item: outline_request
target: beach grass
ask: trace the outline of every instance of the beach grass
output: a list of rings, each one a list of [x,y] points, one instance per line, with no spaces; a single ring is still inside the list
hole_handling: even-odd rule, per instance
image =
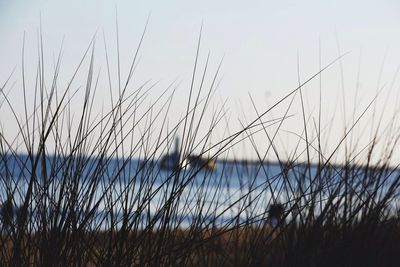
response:
[[[53,68],[45,66],[43,41],[39,41],[39,53],[34,86],[25,82],[24,51],[21,65],[23,110],[16,110],[13,100],[7,94],[10,86],[10,78],[1,87],[1,108],[9,110],[18,129],[12,139],[4,126],[0,129],[0,162],[1,206],[0,266],[397,266],[397,253],[400,247],[399,209],[397,204],[400,184],[400,173],[393,159],[400,135],[394,136],[381,153],[376,148],[381,137],[377,129],[367,147],[357,150],[347,146],[353,129],[371,108],[375,99],[371,100],[345,130],[332,152],[327,153],[322,150],[321,130],[316,123],[314,129],[307,129],[307,115],[304,110],[302,88],[342,59],[342,54],[315,73],[264,111],[254,107],[257,116],[242,125],[241,129],[216,139],[215,131],[227,119],[224,103],[216,109],[210,105],[217,87],[221,63],[210,74],[208,56],[203,67],[199,66],[201,35],[198,42],[184,115],[172,127],[168,119],[178,83],[172,83],[148,104],[147,97],[157,83],[147,82],[137,86],[132,84],[145,31],[132,57],[127,76],[123,79],[117,54],[117,79],[113,80],[105,38],[106,73],[111,101],[98,112],[96,98],[99,76],[95,71],[95,37],[89,44],[70,79],[64,86],[58,81],[61,74],[61,51]],[[298,133],[299,141],[305,147],[289,155],[280,155],[275,144],[283,123],[291,116],[289,110],[293,99],[301,100],[301,119],[304,123],[303,133]],[[179,147],[182,164],[170,171],[163,170],[158,163],[163,155],[172,153],[176,135],[181,137]],[[265,146],[276,155],[275,167],[280,171],[273,176],[269,176],[266,152],[259,148],[253,137],[262,133]],[[184,156],[194,154],[217,162],[218,172],[207,169],[207,161],[189,168],[183,165]],[[250,143],[258,158],[248,159],[228,153],[244,142]],[[289,103],[283,116],[270,120],[266,118],[274,109]],[[345,144],[347,153],[337,162],[337,153]],[[85,78],[82,88],[76,88],[76,79],[84,74]],[[239,187],[234,189],[229,178],[238,177]],[[27,97],[33,89],[34,98]]]

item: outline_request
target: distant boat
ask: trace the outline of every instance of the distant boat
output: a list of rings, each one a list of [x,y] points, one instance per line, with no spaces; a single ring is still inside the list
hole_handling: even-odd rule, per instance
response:
[[[203,168],[210,171],[214,171],[216,168],[216,160],[202,157],[199,155],[190,155],[186,157],[181,157],[180,153],[179,144],[179,138],[175,138],[175,147],[173,153],[168,153],[162,157],[160,161],[160,165],[161,169],[175,171],[180,169],[189,167],[194,168]]]
[[[161,169],[169,170],[173,170],[174,171],[179,169],[183,166],[186,166],[186,160],[182,160],[182,162],[181,163],[181,159],[179,147],[179,139],[178,136],[175,140],[175,147],[173,152],[172,153],[168,153],[162,157],[160,161],[160,165]]]

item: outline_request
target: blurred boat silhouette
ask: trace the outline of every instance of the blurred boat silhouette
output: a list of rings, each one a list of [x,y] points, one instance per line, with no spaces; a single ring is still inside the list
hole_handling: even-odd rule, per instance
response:
[[[168,153],[162,157],[160,161],[160,165],[161,169],[175,171],[180,169],[189,167],[194,168],[203,168],[207,170],[212,171],[216,169],[216,160],[214,159],[205,158],[199,155],[190,155],[183,158],[180,153],[179,140],[178,136],[175,140],[175,145],[174,150],[170,153]]]
[[[179,139],[178,136],[175,140],[175,145],[174,150],[172,153],[168,153],[162,157],[160,161],[160,165],[161,169],[175,171],[183,167],[186,167],[187,163],[186,159],[181,159],[181,157],[179,147]]]

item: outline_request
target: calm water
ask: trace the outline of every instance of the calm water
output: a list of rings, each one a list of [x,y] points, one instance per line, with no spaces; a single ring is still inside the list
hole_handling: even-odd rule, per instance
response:
[[[249,164],[234,162],[218,161],[216,170],[212,172],[189,167],[178,172],[160,169],[159,163],[155,161],[81,158],[72,160],[50,157],[40,161],[33,175],[32,170],[32,163],[26,155],[19,155],[15,157],[9,155],[0,162],[1,187],[0,196],[2,203],[7,197],[7,188],[11,188],[16,204],[20,205],[23,201],[31,178],[35,176],[34,195],[46,194],[49,213],[58,202],[66,204],[69,197],[76,196],[78,209],[87,212],[94,208],[97,219],[92,222],[107,225],[107,219],[113,212],[114,217],[121,215],[124,207],[131,208],[128,213],[131,219],[139,218],[144,225],[161,214],[170,203],[174,210],[173,222],[182,226],[186,225],[197,219],[201,219],[205,223],[227,224],[234,220],[241,221],[249,220],[262,221],[265,217],[268,206],[273,198],[289,206],[294,203],[297,195],[301,191],[308,195],[313,189],[308,188],[311,180],[315,186],[319,185],[323,190],[319,198],[322,206],[331,189],[339,184],[345,172],[351,171],[355,187],[361,183],[366,170],[362,168],[353,168],[346,170],[342,167],[326,168],[318,176],[318,166],[314,165],[309,169],[304,165],[300,164],[293,166],[288,171],[277,163]],[[399,175],[397,170],[380,170],[376,173],[389,181]],[[35,198],[30,203],[34,213],[37,202]],[[60,190],[66,191],[60,199]],[[115,204],[110,206],[110,202]]]

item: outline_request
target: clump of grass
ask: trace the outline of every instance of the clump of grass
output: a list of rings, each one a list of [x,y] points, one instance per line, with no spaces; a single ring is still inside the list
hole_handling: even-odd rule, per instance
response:
[[[284,162],[275,148],[275,139],[289,113],[293,100],[298,97],[302,99],[301,88],[337,61],[333,61],[266,110],[256,112],[256,118],[243,126],[238,132],[231,133],[210,144],[214,131],[226,118],[224,105],[212,111],[210,123],[206,123],[212,97],[218,85],[219,65],[211,76],[211,82],[205,86],[210,66],[208,56],[203,69],[199,68],[200,37],[198,44],[189,94],[184,115],[172,128],[167,122],[177,84],[172,84],[147,107],[145,99],[155,84],[147,82],[134,88],[131,84],[144,32],[133,57],[127,77],[123,80],[118,63],[116,83],[112,81],[106,42],[105,46],[111,105],[96,115],[95,109],[99,75],[95,74],[95,37],[91,42],[66,87],[58,83],[61,67],[61,53],[57,59],[50,84],[46,80],[43,45],[40,41],[37,73],[33,99],[28,99],[24,63],[22,58],[22,86],[24,110],[21,117],[6,93],[9,85],[8,79],[1,88],[2,104],[10,110],[19,129],[14,139],[8,139],[4,128],[0,133],[1,232],[0,261],[1,266],[49,266],[54,265],[77,266],[154,266],[177,265],[217,266],[308,265],[390,265],[396,259],[400,238],[397,202],[400,183],[398,168],[391,163],[398,136],[378,162],[372,165],[370,158],[380,137],[377,133],[368,147],[367,159],[361,159],[357,153],[348,153],[340,166],[332,163],[335,154],[364,113],[349,127],[333,152],[327,155],[321,151],[321,130],[317,127],[315,139],[306,127],[306,117],[302,100],[304,131],[298,139],[306,144],[304,151],[296,151]],[[158,163],[161,156],[170,152],[175,136],[181,134],[180,150],[181,160],[197,151],[200,156],[218,160],[218,171],[207,170],[206,162],[185,168],[184,164],[171,171],[163,171]],[[242,162],[240,158],[226,159],[231,149],[245,140],[249,141],[258,157],[256,161]],[[290,102],[283,117],[269,121],[265,118],[275,107]],[[80,91],[74,89],[75,80],[85,70],[86,76],[82,99],[76,98]],[[262,133],[268,152],[259,151],[253,136]],[[278,159],[275,164],[266,161],[267,153],[272,150]],[[311,153],[318,153],[318,161],[313,163]],[[81,109],[74,108],[79,100]],[[298,158],[305,155],[306,163]],[[29,111],[29,101],[34,103]]]

